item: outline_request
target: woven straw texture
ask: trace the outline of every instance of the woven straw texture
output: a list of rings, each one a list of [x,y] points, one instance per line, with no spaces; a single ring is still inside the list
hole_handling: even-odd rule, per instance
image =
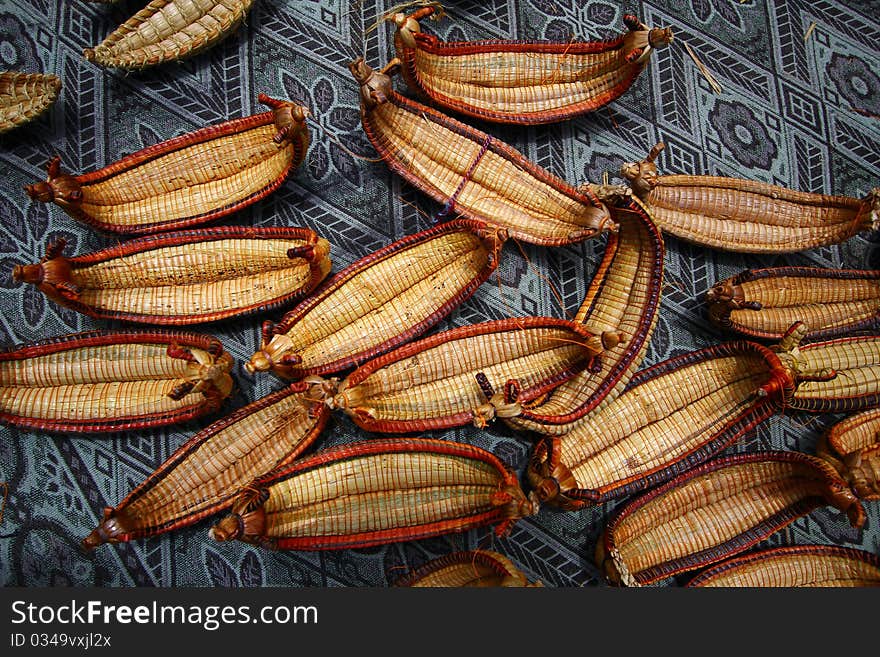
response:
[[[100,44],[93,49],[84,49],[84,54],[88,59],[104,66],[128,69],[139,69],[192,56],[212,46],[229,35],[242,23],[254,0],[152,0],[149,4],[121,25]]]
[[[404,63],[407,79],[420,91],[442,106],[478,118],[507,123],[539,124],[557,121],[600,108],[626,91],[645,66],[650,56],[647,29],[642,29],[605,42],[566,42],[553,44],[520,42],[505,42],[446,43],[423,31],[413,35],[415,48],[404,47],[414,27],[405,20],[400,28],[405,32],[395,38],[396,53]]]
[[[291,461],[308,447],[326,421],[326,412],[308,401],[307,391],[291,388],[273,394],[241,409],[234,415],[220,420],[200,432],[173,454],[159,470],[136,488],[111,512],[112,524],[120,526],[123,539],[152,535],[189,524],[227,507],[233,493],[267,471]]]
[[[880,563],[875,555],[867,552],[829,546],[799,546],[758,552],[744,557],[729,560],[705,571],[691,581],[687,586],[718,587],[880,587]]]
[[[380,431],[422,430],[490,420],[483,413],[495,413],[493,408],[482,409],[488,401],[496,402],[477,382],[476,376],[482,374],[492,389],[500,391],[508,381],[517,381],[523,390],[522,401],[526,403],[586,367],[590,359],[601,354],[601,342],[575,325],[541,317],[474,325],[441,333],[401,348],[356,370],[340,387],[340,393],[334,401],[372,429]],[[370,419],[356,417],[362,413]]]
[[[832,503],[846,509],[855,499],[852,494],[840,501],[832,497],[833,490],[846,488],[821,461],[802,457],[795,459],[776,453],[737,462],[713,461],[703,469],[693,470],[667,485],[628,504],[608,526],[607,551],[624,580],[629,576],[641,583],[649,583],[673,573],[691,570],[722,559],[740,551],[819,506]]]
[[[45,163],[57,152],[67,172],[95,171],[135,151],[201,128],[262,111],[257,93],[304,102],[314,114],[307,160],[273,194],[217,224],[308,227],[330,240],[334,272],[406,235],[428,228],[445,201],[430,201],[382,163],[359,161],[324,134],[331,131],[353,154],[377,158],[360,126],[359,101],[347,64],[361,54],[375,67],[393,57],[392,24],[364,33],[394,3],[363,0],[355,11],[344,0],[257,0],[236,33],[189,60],[129,73],[84,62],[81,53],[128,19],[139,4],[0,0],[0,22],[5,62],[19,70],[52,72],[63,79],[61,96],[45,115],[2,136],[0,215],[0,271],[40,258],[48,242],[66,236],[69,254],[88,253],[119,242],[76,223],[55,205],[33,204],[21,188],[45,177]],[[880,123],[851,110],[880,113],[877,97],[864,89],[880,88],[877,48],[880,30],[874,5],[837,0],[754,2],[655,0],[635,4],[616,0],[453,0],[449,19],[425,26],[445,41],[496,39],[601,40],[620,34],[623,12],[635,10],[647,25],[672,27],[676,42],[654,53],[649,66],[622,97],[598,112],[550,126],[522,128],[473,123],[573,185],[614,175],[623,162],[640,160],[657,140],[668,144],[659,161],[661,173],[739,176],[796,189],[862,198],[880,179]],[[0,582],[7,585],[188,586],[385,586],[411,568],[452,551],[487,548],[506,554],[531,579],[553,586],[598,585],[604,579],[589,556],[609,516],[623,500],[594,505],[575,513],[546,511],[516,522],[507,538],[492,538],[488,529],[359,550],[274,553],[238,542],[216,545],[205,536],[214,519],[156,537],[82,552],[78,544],[99,523],[104,506],[113,507],[211,419],[172,428],[115,433],[98,439],[66,440],[40,433],[0,426],[0,479],[10,485],[0,538]],[[880,247],[860,235],[839,245],[771,258],[700,249],[667,235],[663,294],[656,325],[641,368],[729,339],[708,320],[702,297],[712,284],[747,269],[787,265],[880,269]],[[560,248],[538,247],[507,242],[496,273],[434,330],[517,316],[574,317],[604,256],[604,238]],[[122,326],[87,317],[48,301],[31,286],[14,286],[0,273],[0,342],[5,346],[75,331]],[[281,310],[189,329],[217,335],[236,360],[235,391],[221,411],[227,414],[284,387],[274,375],[247,376],[240,367],[260,346],[259,323],[281,320]],[[840,512],[825,506],[785,528],[762,545],[829,543],[880,551],[880,505],[865,504],[869,519],[862,531],[853,529]],[[756,428],[728,452],[798,448],[812,454],[820,435],[842,415],[811,415],[790,408]],[[489,431],[465,427],[430,434],[487,448],[522,476],[532,443],[497,421]],[[312,449],[365,439],[365,434],[343,413],[336,413]],[[714,95],[683,47],[690,44],[724,87]],[[802,35],[813,21],[818,25],[806,42]]]
[[[658,186],[653,190],[647,200],[661,228],[672,235],[707,247],[748,253],[797,251],[840,242],[871,227],[870,214],[860,199],[818,195],[730,178],[677,175],[660,177]]]
[[[206,341],[201,336],[176,333],[134,335],[128,332],[85,332],[0,353],[0,416],[18,425],[57,432],[101,432],[180,422],[217,409],[221,400],[229,394],[232,382],[228,374],[232,363],[228,354],[208,353]],[[203,388],[192,389],[204,377]],[[172,349],[181,350],[181,354],[169,354]]]
[[[497,552],[480,550],[450,554],[431,561],[398,580],[394,585],[420,588],[427,587],[482,587],[505,586],[528,586],[526,578],[507,557]]]
[[[630,389],[615,400],[570,426],[570,431],[560,437],[560,459],[573,476],[578,488],[592,490],[611,489],[644,480],[648,474],[675,465],[683,459],[695,465],[694,451],[719,437],[720,431],[731,431],[729,442],[742,430],[737,423],[751,411],[759,417],[771,413],[774,404],[781,406],[781,399],[771,403],[755,396],[755,391],[770,380],[770,365],[762,354],[742,346],[689,364],[684,362],[674,370],[649,379]],[[625,491],[631,493],[641,486],[633,485]],[[670,477],[676,473],[674,466],[665,477]]]
[[[78,297],[69,304],[76,310],[96,317],[152,324],[193,324],[236,316],[287,302],[310,291],[330,271],[329,244],[322,238],[315,247],[319,260],[314,265],[302,258],[288,256],[288,250],[305,246],[309,237],[294,230],[286,235],[277,231],[256,231],[241,228],[211,231],[189,231],[140,239],[117,248],[77,256],[70,259],[69,281],[78,288]]]
[[[61,86],[60,78],[50,74],[26,73],[11,71],[0,73],[0,133],[4,133],[37,117],[49,108],[57,99]]]
[[[869,271],[808,268],[772,268],[750,272],[745,272],[716,284],[708,294],[709,316],[720,326],[749,337],[778,341],[795,321],[803,321],[810,330],[805,339],[814,340],[880,326],[880,271]],[[731,289],[735,290],[735,300],[731,303],[725,292]],[[747,304],[758,307],[742,307]]]

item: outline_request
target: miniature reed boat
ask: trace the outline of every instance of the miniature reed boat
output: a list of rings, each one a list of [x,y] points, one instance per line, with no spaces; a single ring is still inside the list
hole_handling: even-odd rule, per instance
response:
[[[260,94],[260,101],[268,105],[271,111],[214,125],[150,146],[96,171],[74,176],[61,171],[60,156],[49,163],[47,179],[24,187],[30,197],[40,202],[54,202],[72,217],[102,230],[123,234],[146,234],[181,228],[208,222],[251,205],[276,190],[303,160],[308,149],[309,135],[305,122],[309,111],[304,107]]]
[[[519,415],[503,419],[514,428],[545,434],[555,434],[568,432],[572,423],[612,402],[628,383],[641,363],[657,320],[663,281],[664,246],[662,237],[644,205],[635,198],[629,198],[621,204],[609,204],[613,220],[619,223],[619,233],[610,236],[603,258],[574,320],[595,334],[610,330],[618,330],[624,339],[597,357],[592,368],[584,370],[533,403],[521,403]]]
[[[628,585],[646,585],[723,560],[747,549],[816,508],[829,505],[846,512],[853,526],[862,527],[866,515],[859,501],[833,469],[822,460],[795,452],[758,452],[716,459],[686,472],[675,479],[627,503],[611,519],[596,548],[596,560],[611,581]]]
[[[793,374],[777,354],[755,343],[731,342],[674,357],[636,374],[629,388],[613,401],[569,426],[568,433],[543,439],[535,448],[528,469],[528,478],[540,501],[571,509],[631,494],[672,478],[711,457],[775,413],[783,409],[793,393],[795,385]]]
[[[100,44],[94,48],[85,49],[83,53],[86,59],[102,66],[133,70],[184,59],[195,55],[217,44],[238,29],[253,4],[253,0],[151,0],[149,4],[116,29]]]
[[[707,293],[710,319],[719,326],[752,338],[778,340],[793,322],[802,321],[811,329],[803,338],[809,341],[843,336],[853,332],[880,328],[880,271],[826,269],[807,267],[780,267],[747,271],[715,284]]]
[[[183,422],[217,410],[231,391],[233,383],[229,373],[234,362],[214,337],[178,332],[95,331],[62,336],[16,347],[0,353],[0,421],[33,430],[70,433],[126,431]]]
[[[658,175],[654,160],[664,147],[661,142],[653,148],[647,158],[641,162],[624,164],[622,175],[629,180],[634,193],[648,205],[659,227],[665,232],[698,245],[716,249],[747,253],[788,253],[842,242],[863,231],[880,228],[880,189],[874,189],[862,200],[849,197],[807,193],[759,182],[727,177],[683,175]]]
[[[0,135],[30,121],[41,115],[56,101],[61,89],[61,81],[56,75],[7,71],[0,74]]]
[[[555,246],[573,243],[594,237],[607,230],[616,230],[608,209],[588,186],[577,189],[528,160],[519,152],[489,135],[402,96],[393,90],[389,72],[396,66],[393,62],[377,73],[358,58],[349,67],[361,89],[361,118],[366,135],[390,168],[412,185],[444,206],[438,216],[457,215],[489,224],[507,232],[510,237],[541,245]]]
[[[880,586],[880,558],[862,550],[826,545],[801,545],[760,551],[725,561],[703,572],[688,583],[688,587],[874,587]]]
[[[518,411],[520,400],[524,403],[543,395],[585,368],[606,349],[616,347],[621,335],[613,330],[594,335],[575,322],[541,317],[525,317],[493,321],[452,329],[406,345],[359,367],[340,384],[338,392],[329,402],[333,407],[343,409],[364,430],[385,433],[414,432],[455,427],[472,423],[482,428],[492,420]],[[511,402],[506,401],[511,395],[516,398]]]
[[[492,40],[471,42],[442,42],[435,36],[422,32],[418,21],[424,18],[439,18],[443,11],[436,6],[426,6],[409,15],[397,12],[392,19],[397,27],[394,39],[397,56],[402,64],[402,74],[410,88],[423,94],[442,107],[480,119],[510,124],[542,124],[564,120],[601,108],[624,93],[647,65],[654,49],[665,46],[672,41],[672,29],[650,29],[631,14],[624,15],[623,21],[629,32],[612,40],[597,42],[541,42]]]
[[[880,500],[880,409],[875,409],[855,414],[834,425],[820,441],[817,447],[817,455],[829,462],[851,486],[861,500]]]
[[[505,556],[493,551],[483,550],[473,550],[453,553],[433,560],[415,569],[395,582],[396,587],[439,587],[448,588],[471,587],[515,587],[542,586],[540,582],[530,584],[526,576]]]
[[[261,346],[245,366],[250,373],[271,370],[282,377],[291,378],[336,372],[366,361],[407,341],[430,328],[473,294],[497,266],[505,234],[489,229],[482,223],[457,220],[403,238],[357,261],[334,276],[313,295],[284,316],[278,324],[264,323]]]
[[[309,393],[310,384],[298,383],[253,402],[199,432],[179,448],[151,475],[114,508],[105,508],[100,524],[82,543],[85,548],[90,549],[107,542],[118,543],[160,534],[193,524],[203,518],[228,508],[233,497],[255,478],[293,461],[314,442],[325,426],[329,410]]]
[[[538,506],[521,491],[515,475],[490,453],[466,444],[435,440],[400,439],[360,442],[327,449],[255,480],[233,500],[232,512],[211,529],[211,537],[219,541],[240,540],[270,549],[317,550],[355,548],[419,539],[495,524],[497,534],[504,534],[516,519],[536,513]]]
[[[148,236],[81,256],[66,258],[61,254],[65,245],[63,240],[50,245],[44,258],[37,264],[14,267],[13,280],[34,284],[54,302],[93,317],[151,324],[176,325],[201,323],[272,310],[307,294],[330,272],[329,244],[310,230],[298,228],[216,227]]]

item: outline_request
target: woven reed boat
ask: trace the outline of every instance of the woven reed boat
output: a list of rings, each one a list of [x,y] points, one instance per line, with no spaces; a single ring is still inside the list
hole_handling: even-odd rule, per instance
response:
[[[511,124],[542,124],[560,121],[599,109],[623,94],[648,64],[652,51],[672,42],[672,29],[650,29],[631,14],[624,15],[623,21],[629,32],[612,40],[596,42],[571,41],[559,42],[491,40],[471,42],[443,42],[433,35],[422,32],[418,21],[424,18],[439,18],[443,11],[436,6],[426,6],[409,15],[398,13],[391,17],[397,27],[394,39],[396,53],[402,64],[402,75],[411,89],[424,95],[442,107],[480,119]]]
[[[362,428],[368,431],[387,433],[418,432],[473,424],[482,428],[495,418],[518,412],[519,406],[543,395],[590,365],[607,348],[613,348],[621,338],[617,331],[592,334],[575,322],[543,317],[524,317],[492,321],[445,331],[406,345],[366,363],[349,375],[339,386],[338,393],[328,403],[343,410]]]
[[[0,352],[0,422],[34,430],[70,433],[127,431],[184,422],[218,410],[234,385],[229,373],[234,361],[215,337],[176,332],[93,331],[62,336],[14,347]]]
[[[389,74],[396,66],[394,62],[376,72],[359,59],[348,65],[360,88],[362,123],[368,138],[391,169],[409,183],[444,206],[437,218],[453,215],[480,221],[507,231],[510,237],[541,245],[556,246],[582,241],[616,228],[608,209],[588,186],[576,189],[527,159],[519,152],[495,138],[394,92]]]
[[[658,318],[664,271],[664,244],[660,231],[654,224],[646,207],[635,198],[629,197],[618,204],[609,203],[612,219],[620,225],[618,233],[610,236],[601,262],[574,320],[594,334],[616,329],[626,338],[617,345],[609,348],[595,360],[595,367],[581,372],[533,403],[522,403],[520,413],[514,417],[504,418],[504,422],[517,429],[546,434],[566,433],[570,424],[612,402],[628,383],[642,361]]]
[[[755,339],[779,340],[793,322],[802,320],[810,329],[803,339],[809,341],[843,336],[854,332],[880,328],[880,271],[814,268],[810,267],[780,267],[766,269],[748,270],[715,284],[707,293],[708,313],[711,320],[721,327]]]
[[[880,587],[880,558],[866,551],[836,546],[818,545],[802,545],[764,550],[728,560],[703,572],[688,583],[687,587]]]
[[[414,540],[496,524],[495,534],[504,534],[516,519],[535,513],[538,506],[521,491],[515,475],[490,453],[466,444],[427,439],[365,441],[330,448],[257,479],[234,500],[231,513],[212,528],[211,537],[221,542],[236,539],[271,549],[323,550],[367,547],[393,542]]]
[[[313,295],[284,316],[278,324],[264,323],[260,348],[244,366],[251,373],[271,370],[282,377],[291,378],[337,372],[366,361],[407,341],[430,328],[472,295],[497,267],[505,235],[478,222],[455,220],[403,238],[359,260],[335,275]]]
[[[784,407],[795,390],[794,375],[776,353],[755,343],[730,342],[674,357],[636,374],[627,390],[613,401],[572,424],[568,433],[543,439],[533,450],[527,473],[530,484],[541,502],[573,509],[638,492],[674,477],[716,454]]]
[[[514,587],[543,586],[539,581],[531,585],[526,576],[513,563],[510,559],[499,553],[487,550],[473,550],[452,553],[427,562],[396,581],[394,585],[398,587],[440,587],[447,588],[470,587]]]
[[[253,4],[253,0],[151,0],[148,4],[115,30],[98,45],[84,50],[83,55],[88,61],[107,67],[136,70],[191,57],[208,49],[221,41],[238,29]]]
[[[790,408],[812,412],[852,412],[880,407],[880,335],[868,335],[833,339],[800,345],[798,357],[802,370],[825,374],[800,383],[790,403]]]
[[[249,206],[276,190],[303,161],[309,145],[309,134],[305,122],[309,110],[299,105],[259,95],[260,100],[272,110],[206,127],[145,148],[101,169],[76,176],[64,173],[58,155],[49,162],[47,179],[24,187],[29,196],[36,201],[55,203],[73,218],[102,230],[120,234],[145,234],[183,228],[211,221]]]
[[[830,463],[851,486],[861,500],[880,500],[880,409],[873,409],[850,416],[834,425],[820,440],[817,446],[817,455]]]
[[[657,224],[664,232],[689,242],[709,248],[746,253],[787,253],[840,243],[863,231],[880,229],[880,188],[876,188],[861,200],[850,197],[807,193],[759,182],[727,177],[683,175],[659,175],[654,161],[665,146],[661,143],[654,147],[645,161],[623,164],[622,175],[629,180],[634,193],[648,205]]]
[[[310,384],[297,383],[255,401],[200,431],[180,447],[142,483],[133,490],[115,508],[105,507],[99,526],[82,541],[87,550],[105,543],[119,543],[156,535],[188,526],[208,516],[229,508],[232,498],[255,478],[291,462],[304,452],[322,432],[330,411],[309,393]]]
[[[614,514],[596,548],[596,560],[610,581],[627,585],[646,585],[723,560],[749,548],[800,517],[823,505],[830,505],[847,514],[853,527],[862,527],[866,514],[857,498],[829,464],[819,459],[796,452],[758,452],[716,459],[688,471],[664,485],[629,502]]]
[[[61,89],[61,81],[56,75],[36,73],[25,73],[13,71],[0,72],[0,135],[34,119],[44,113],[57,99]]]
[[[309,229],[270,227],[259,228],[234,226],[182,231],[138,238],[113,247],[71,258],[62,256],[64,240],[51,244],[40,263],[13,267],[13,280],[33,284],[52,301],[92,317],[162,325],[178,325],[202,323],[273,310],[307,294],[330,272],[329,244]]]

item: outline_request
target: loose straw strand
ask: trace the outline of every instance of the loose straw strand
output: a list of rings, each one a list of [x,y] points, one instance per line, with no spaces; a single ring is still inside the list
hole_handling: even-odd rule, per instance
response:
[[[549,288],[563,312],[569,320],[573,319],[564,306],[564,301],[561,295],[553,283],[548,277],[541,272],[537,270],[525,252],[519,241],[515,239],[513,240],[527,264],[528,268],[532,270]]]
[[[440,3],[432,0],[410,0],[410,1],[395,5],[389,9],[368,27],[364,32],[364,36],[368,35],[379,27],[382,23],[391,19],[396,14],[411,7],[424,7],[433,6],[437,11],[432,20],[439,20],[445,10]]]
[[[681,41],[689,55],[701,73],[707,81],[712,89],[716,94],[720,94],[723,90],[721,86],[713,75],[692,49],[687,42]]]
[[[354,153],[343,144],[329,131],[325,128],[316,120],[309,115],[307,118],[311,120],[312,124],[328,138],[332,142],[346,153],[355,158],[367,162],[374,163],[382,161],[382,157],[371,158]]]
[[[817,26],[817,22],[812,22],[807,29],[803,37],[804,43],[810,38]]]

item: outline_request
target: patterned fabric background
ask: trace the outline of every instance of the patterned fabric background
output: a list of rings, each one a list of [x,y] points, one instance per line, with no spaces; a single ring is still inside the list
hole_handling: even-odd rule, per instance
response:
[[[811,191],[861,196],[880,181],[880,122],[852,110],[880,114],[880,2],[717,0],[448,0],[449,18],[426,27],[447,39],[595,39],[621,32],[623,11],[634,11],[650,26],[667,26],[699,53],[724,88],[714,95],[679,42],[655,53],[651,66],[619,101],[593,115],[554,126],[510,129],[479,125],[569,182],[600,181],[605,170],[614,177],[622,162],[641,158],[658,139],[669,145],[660,159],[661,172],[735,175]],[[30,203],[21,186],[43,178],[47,161],[57,152],[70,173],[91,171],[148,145],[203,126],[260,111],[258,92],[305,101],[323,126],[361,155],[376,156],[359,127],[357,92],[345,65],[359,54],[376,67],[392,57],[391,27],[366,30],[393,3],[368,0],[257,0],[243,29],[219,46],[187,62],[129,74],[93,66],[80,56],[145,3],[129,0],[105,7],[77,0],[0,0],[0,57],[2,68],[52,72],[64,80],[60,99],[44,118],[0,138],[0,288],[0,342],[6,345],[109,325],[57,307],[32,288],[12,283],[11,266],[37,261],[50,241],[65,236],[70,254],[84,253],[114,242],[76,223],[55,206]],[[554,587],[602,583],[592,558],[595,542],[614,503],[566,513],[549,510],[517,523],[509,536],[499,540],[488,529],[432,540],[337,553],[271,553],[240,544],[214,544],[207,536],[208,522],[162,537],[82,553],[78,543],[95,526],[102,508],[116,503],[208,420],[174,429],[78,438],[0,428],[0,481],[8,482],[9,494],[0,530],[0,580],[5,585],[385,586],[407,568],[452,550],[491,546],[509,555],[528,575]],[[438,207],[391,174],[384,163],[357,161],[315,130],[307,162],[273,195],[223,223],[308,226],[331,240],[334,271],[402,236],[425,228]],[[787,265],[880,268],[880,251],[870,238],[857,237],[841,245],[783,257],[743,256],[705,250],[668,238],[666,294],[645,365],[725,339],[708,321],[701,297],[713,282],[749,267]],[[577,310],[603,250],[601,241],[557,249],[507,245],[499,272],[438,329],[516,315],[571,315]],[[769,539],[769,545],[815,542],[857,546],[880,553],[880,508],[874,504],[864,530],[852,530],[840,513],[823,508]],[[250,379],[240,367],[258,345],[259,318],[196,328],[219,336],[236,360],[237,391],[223,409],[226,413],[283,386],[269,374]],[[767,422],[731,451],[777,448],[812,452],[820,432],[841,417],[791,414]],[[531,443],[499,424],[484,432],[470,427],[437,435],[477,444],[522,471]],[[321,447],[365,438],[359,428],[337,413],[319,443]],[[542,276],[560,291],[556,298]]]

